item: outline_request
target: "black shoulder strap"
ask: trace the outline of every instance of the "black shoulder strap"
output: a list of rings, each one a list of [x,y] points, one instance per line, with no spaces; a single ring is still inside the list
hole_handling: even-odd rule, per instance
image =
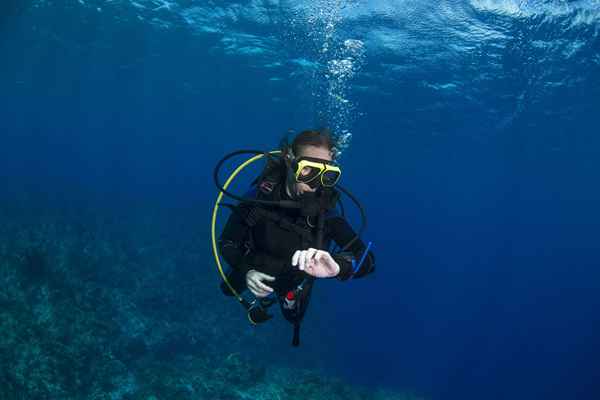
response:
[[[303,238],[307,243],[311,243],[314,239],[314,235],[310,229],[300,226],[291,219],[291,218],[276,212],[268,210],[259,206],[255,206],[247,213],[246,222],[249,226],[254,226],[262,218],[268,219],[279,225],[283,228],[294,232]]]
[[[252,182],[252,185],[256,185],[260,190],[262,185],[267,184],[276,185],[285,179],[285,165],[282,159],[278,159],[270,155],[269,154],[267,163],[261,174]]]
[[[297,347],[300,345],[300,321],[297,321],[293,323],[293,335],[292,346]]]

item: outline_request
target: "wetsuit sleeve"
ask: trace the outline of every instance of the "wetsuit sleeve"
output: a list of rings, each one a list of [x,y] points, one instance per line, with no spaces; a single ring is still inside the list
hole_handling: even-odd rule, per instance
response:
[[[345,252],[333,255],[334,260],[340,265],[340,272],[336,278],[343,281],[351,278],[359,278],[374,272],[375,268],[375,257],[372,251],[369,250],[360,268],[355,272],[353,270],[353,258],[357,264],[362,257],[366,248],[361,239],[357,239]],[[343,247],[357,235],[346,219],[340,216],[337,216],[328,220],[328,232],[330,236],[338,246]]]

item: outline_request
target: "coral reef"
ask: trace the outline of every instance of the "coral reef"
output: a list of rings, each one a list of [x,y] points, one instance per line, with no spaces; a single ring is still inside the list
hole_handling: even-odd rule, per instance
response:
[[[153,226],[152,219],[132,222],[122,218],[102,218],[94,214],[68,215],[32,215],[1,212],[3,223],[0,227],[0,395],[2,400],[39,399],[155,400],[165,399],[202,400],[287,399],[343,399],[358,400],[409,399],[405,395],[367,391],[312,370],[276,368],[248,350],[256,343],[269,339],[240,328],[240,319],[226,317],[240,311],[216,295],[216,278],[213,272],[197,267],[208,263],[208,249],[197,232],[186,232],[171,224]]]

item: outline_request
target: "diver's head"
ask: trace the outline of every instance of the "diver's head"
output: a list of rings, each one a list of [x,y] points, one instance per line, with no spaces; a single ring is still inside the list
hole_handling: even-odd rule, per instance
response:
[[[329,133],[325,130],[306,130],[298,134],[294,139],[291,144],[284,149],[284,157],[287,169],[286,187],[288,194],[295,198],[297,198],[309,193],[313,193],[323,186],[332,186],[336,184],[341,172],[338,167],[334,165],[334,142]]]

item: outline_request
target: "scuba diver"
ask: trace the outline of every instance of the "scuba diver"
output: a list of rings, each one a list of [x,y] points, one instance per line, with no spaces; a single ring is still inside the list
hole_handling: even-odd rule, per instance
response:
[[[364,226],[366,220],[363,209],[355,198],[338,184],[341,170],[334,160],[334,141],[327,131],[307,130],[298,134],[291,143],[284,142],[280,151],[269,152],[245,151],[234,152],[222,159],[215,169],[215,181],[221,193],[213,214],[213,247],[222,278],[221,289],[226,296],[235,296],[247,310],[250,321],[256,325],[273,317],[266,310],[278,301],[283,315],[294,327],[293,345],[298,347],[300,324],[308,306],[315,279],[335,278],[341,281],[363,277],[375,271],[375,260],[370,243],[365,245],[346,219],[340,197],[340,190],[359,206]],[[228,192],[226,188],[237,172],[223,185],[219,184],[218,173],[224,161],[233,156],[245,153],[257,154],[256,158],[268,157],[267,164],[261,175],[253,182],[251,190],[243,197]],[[232,211],[218,240],[215,240],[214,227],[218,205],[228,206]],[[227,275],[222,271],[216,248],[231,268]],[[239,201],[236,205],[219,203],[223,193]],[[247,289],[255,299],[252,303],[241,296]],[[334,243],[340,250],[333,252]]]

